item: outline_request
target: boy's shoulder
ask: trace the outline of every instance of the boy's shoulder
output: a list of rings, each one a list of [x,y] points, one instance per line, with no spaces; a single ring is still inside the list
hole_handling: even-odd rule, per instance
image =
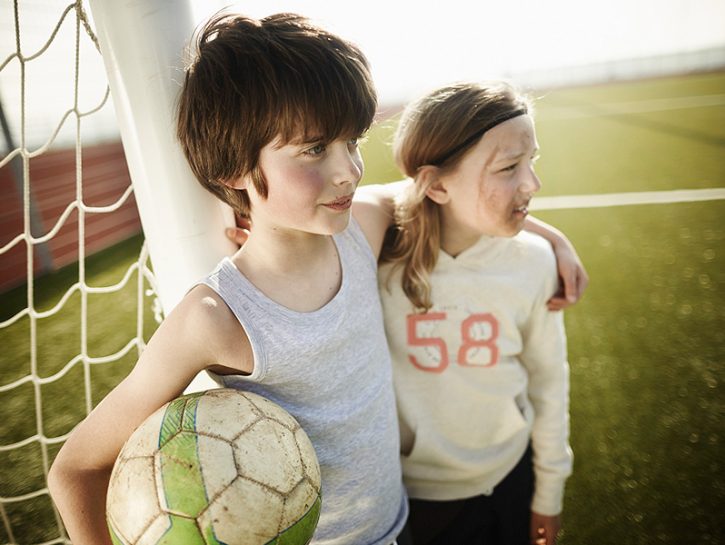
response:
[[[183,323],[184,343],[200,343],[207,347],[211,357],[210,365],[219,365],[251,373],[252,357],[252,351],[250,342],[243,328],[231,310],[218,293],[205,284],[199,284],[191,289],[173,311],[169,317],[180,323]]]
[[[215,329],[215,326],[223,326],[233,315],[220,296],[210,287],[204,284],[199,284],[190,289],[174,311],[182,314],[185,319],[190,321],[196,326],[206,329],[208,328]]]

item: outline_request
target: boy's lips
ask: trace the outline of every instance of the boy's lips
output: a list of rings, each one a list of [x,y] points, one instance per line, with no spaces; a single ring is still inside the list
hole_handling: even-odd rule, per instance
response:
[[[328,202],[323,203],[323,206],[330,208],[334,210],[345,210],[351,207],[353,196],[354,195],[350,194],[349,195],[343,196]]]

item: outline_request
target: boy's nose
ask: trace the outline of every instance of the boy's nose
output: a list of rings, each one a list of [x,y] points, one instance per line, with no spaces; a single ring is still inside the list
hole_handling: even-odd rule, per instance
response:
[[[352,153],[345,147],[337,156],[335,162],[334,180],[336,184],[341,185],[346,183],[357,184],[362,176],[362,161],[357,153]]]

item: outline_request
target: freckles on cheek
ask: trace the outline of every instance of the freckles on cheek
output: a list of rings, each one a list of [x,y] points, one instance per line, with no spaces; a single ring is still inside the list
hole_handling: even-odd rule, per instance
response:
[[[486,190],[486,188],[481,188],[478,194],[478,197],[476,203],[476,207],[478,212],[484,214],[494,206],[497,200],[496,192],[490,190]]]

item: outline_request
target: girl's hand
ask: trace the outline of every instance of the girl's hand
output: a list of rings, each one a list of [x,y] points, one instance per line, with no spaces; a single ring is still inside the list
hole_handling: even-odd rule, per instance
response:
[[[532,545],[556,545],[558,534],[561,528],[561,524],[560,515],[556,515],[552,516],[542,515],[532,511],[531,515],[530,536],[530,541]]]
[[[225,229],[225,236],[240,247],[246,242],[249,236],[251,225],[250,221],[235,214],[236,227],[230,227]]]
[[[576,303],[582,296],[589,282],[589,278],[583,265],[573,246],[566,237],[561,237],[553,246],[557,261],[557,266],[560,279],[563,284],[558,291],[547,303],[548,309],[554,311],[561,310]]]

